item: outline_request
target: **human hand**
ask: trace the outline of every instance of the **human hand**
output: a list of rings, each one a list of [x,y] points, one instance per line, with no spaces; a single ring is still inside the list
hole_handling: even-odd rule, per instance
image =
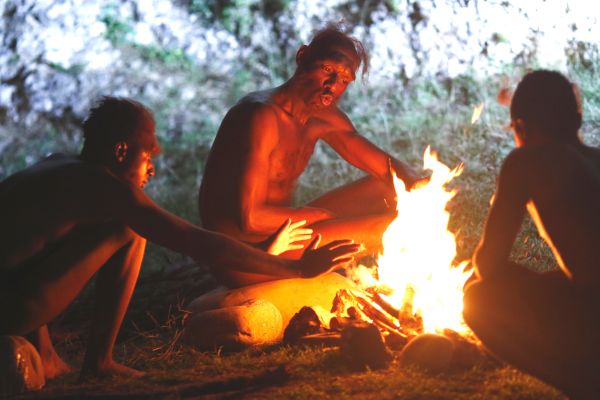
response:
[[[404,184],[407,191],[421,187],[427,184],[432,176],[423,173],[419,174],[410,167],[404,163],[396,159],[388,158],[388,170],[390,177],[395,175],[402,180]]]
[[[357,253],[362,249],[362,245],[354,243],[352,240],[338,240],[330,242],[319,248],[317,248],[322,236],[319,234],[310,243],[302,256],[298,261],[299,265],[300,276],[306,278],[315,277],[333,271],[340,268],[345,264],[353,260],[353,255]]]
[[[309,240],[311,238],[313,231],[309,228],[303,228],[307,221],[305,220],[297,221],[292,223],[289,217],[274,233],[265,240],[265,250],[272,255],[279,255],[287,251],[296,250],[304,248],[305,246],[302,242]]]

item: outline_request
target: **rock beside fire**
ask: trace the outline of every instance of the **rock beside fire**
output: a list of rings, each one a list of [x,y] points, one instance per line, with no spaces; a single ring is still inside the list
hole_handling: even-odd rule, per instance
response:
[[[0,336],[0,398],[12,396],[28,391],[37,390],[41,389],[45,384],[45,375],[40,356],[34,346],[24,338],[19,336]]]
[[[454,343],[448,337],[441,335],[426,333],[415,337],[407,344],[401,354],[401,361],[402,365],[412,365],[417,366],[432,372],[439,372],[448,368],[452,362],[454,351]]]
[[[371,324],[363,322],[356,322],[355,324],[349,325],[344,328],[341,334],[341,353],[346,356],[353,367],[361,369],[367,367],[373,369],[385,368],[393,358],[390,352],[385,345],[381,334],[378,328]]]
[[[284,341],[288,343],[297,343],[303,336],[312,335],[325,332],[325,328],[317,313],[313,308],[305,306],[301,308],[299,312],[294,315],[285,329],[284,334]]]
[[[194,314],[187,321],[182,338],[185,343],[193,345],[202,350],[210,350],[221,348],[227,351],[234,351],[253,346],[274,343],[281,337],[283,326],[281,312],[271,303],[264,300],[249,300],[240,305],[210,310]]]

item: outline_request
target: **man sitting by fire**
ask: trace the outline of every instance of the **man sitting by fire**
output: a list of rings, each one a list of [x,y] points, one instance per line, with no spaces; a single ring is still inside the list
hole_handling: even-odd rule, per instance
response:
[[[474,255],[474,263],[478,280],[466,288],[464,316],[467,323],[490,351],[501,359],[555,386],[573,398],[600,399],[600,385],[597,376],[600,365],[600,227],[600,149],[584,145],[578,136],[582,120],[581,104],[573,84],[557,72],[539,70],[527,74],[517,87],[510,107],[511,123],[517,148],[511,152],[503,163],[482,239]],[[526,208],[534,221],[540,234],[552,249],[560,270],[540,273],[509,261],[510,252],[524,217]]]
[[[297,69],[292,77],[281,86],[248,94],[229,110],[220,127],[208,158],[199,194],[199,208],[203,226],[247,241],[261,241],[287,218],[305,222],[326,240],[349,238],[361,243],[371,250],[379,246],[382,232],[392,219],[395,211],[395,192],[391,184],[390,170],[394,171],[410,188],[417,180],[417,175],[409,166],[391,156],[358,134],[348,117],[337,104],[346,89],[354,80],[360,65],[364,76],[368,68],[368,56],[361,42],[345,34],[337,26],[329,26],[317,33],[309,45],[301,45],[296,56]],[[297,180],[305,168],[318,140],[323,140],[349,163],[366,172],[369,176],[333,190],[303,206],[293,208],[292,201]],[[239,278],[239,284],[252,284],[261,277],[247,275]]]
[[[350,260],[359,246],[346,241],[338,241],[316,249],[316,241],[312,242],[302,258],[296,261],[274,256],[223,235],[197,227],[157,206],[142,190],[154,171],[151,158],[159,151],[153,114],[141,104],[129,99],[106,97],[92,110],[83,125],[85,140],[80,156],[54,155],[0,182],[0,335],[22,335],[32,333],[33,341],[39,351],[47,378],[51,378],[71,369],[55,352],[46,326],[68,306],[97,271],[97,306],[81,375],[123,374],[137,376],[140,372],[115,362],[112,357],[113,346],[134,288],[144,254],[147,239],[208,264],[216,275],[227,281],[230,275],[247,272],[258,273],[266,280],[297,277],[314,277],[327,272]],[[296,239],[305,239],[308,232],[296,229],[288,221],[264,243],[265,248],[276,254],[295,244]]]

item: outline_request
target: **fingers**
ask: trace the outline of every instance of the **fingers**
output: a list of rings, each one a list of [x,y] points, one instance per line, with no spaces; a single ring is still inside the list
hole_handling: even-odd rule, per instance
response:
[[[307,249],[311,250],[315,250],[318,246],[320,242],[321,238],[321,234],[317,234],[313,240],[311,241],[307,247]]]
[[[294,222],[289,225],[292,230],[296,229],[306,224],[307,220],[300,220],[295,222]],[[291,222],[291,220],[292,219],[288,218],[288,221]],[[307,227],[306,229],[308,229]],[[312,233],[312,230],[311,231]]]
[[[357,244],[350,244],[348,245],[340,246],[333,249],[329,250],[329,256],[332,257],[333,261],[337,261],[338,258],[350,256],[357,253],[361,250],[361,245]]]
[[[353,240],[349,239],[341,239],[339,240],[335,240],[328,243],[322,246],[322,248],[329,250],[334,249],[338,247],[348,245],[352,245],[354,244]],[[361,245],[359,244],[355,244],[359,246]]]

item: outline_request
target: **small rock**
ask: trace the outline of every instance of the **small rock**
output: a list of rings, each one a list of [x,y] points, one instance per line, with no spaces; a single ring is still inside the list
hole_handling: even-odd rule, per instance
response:
[[[42,388],[45,384],[45,375],[40,355],[32,344],[24,338],[20,336],[0,336],[0,398],[12,396],[29,391],[38,390]]]
[[[401,361],[402,365],[415,365],[431,372],[439,372],[447,369],[450,365],[453,357],[454,349],[454,344],[450,339],[442,335],[426,333],[415,337],[407,344],[401,354]]]
[[[364,322],[358,322],[355,324],[346,326],[341,333],[341,350],[355,368],[369,368],[374,369],[385,368],[392,359],[392,355],[386,347],[381,334],[377,327],[371,324]]]

